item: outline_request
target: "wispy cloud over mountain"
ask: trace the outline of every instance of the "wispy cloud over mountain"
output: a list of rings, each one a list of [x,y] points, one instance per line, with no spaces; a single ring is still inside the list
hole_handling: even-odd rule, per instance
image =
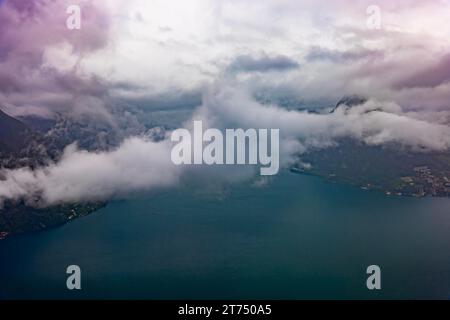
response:
[[[320,114],[296,111],[289,111],[279,107],[263,105],[255,100],[247,91],[225,83],[215,83],[205,95],[202,106],[195,110],[192,120],[201,120],[210,128],[281,128],[281,165],[286,167],[293,163],[297,157],[312,148],[319,149],[335,145],[342,138],[352,138],[370,145],[377,145],[392,143],[423,152],[430,151],[444,151],[450,149],[450,127],[415,118],[410,114],[403,112],[400,106],[394,103],[369,101],[350,109],[338,108],[332,113]],[[205,172],[216,179],[230,183],[251,178],[251,171],[238,171],[234,178],[229,177],[236,168],[213,168],[207,172],[205,166],[193,171],[186,167],[175,166],[170,160],[170,152],[172,144],[167,138],[157,142],[141,137],[136,137],[125,140],[116,150],[108,152],[90,152],[79,150],[73,146],[68,147],[59,161],[48,166],[34,170],[27,168],[1,171],[4,180],[0,182],[0,199],[25,199],[31,204],[32,199],[39,199],[38,205],[49,205],[70,202],[109,199],[115,197],[121,197],[137,192],[175,185],[185,176],[191,179],[198,179]],[[185,126],[190,127],[190,119]]]

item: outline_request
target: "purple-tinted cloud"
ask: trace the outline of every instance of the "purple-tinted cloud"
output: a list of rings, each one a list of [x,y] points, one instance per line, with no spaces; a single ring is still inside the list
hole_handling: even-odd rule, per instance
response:
[[[395,87],[399,89],[412,88],[433,88],[446,83],[450,82],[450,53],[441,58],[438,62],[415,73],[414,74],[403,79],[395,84]]]
[[[72,108],[80,98],[92,96],[101,97],[104,92],[104,88],[100,80],[81,74],[77,69],[77,63],[72,70],[62,71],[45,64],[45,55],[48,49],[66,44],[74,60],[80,60],[86,55],[107,45],[109,40],[109,20],[107,11],[95,1],[70,1],[40,0],[27,1],[17,0],[7,0],[0,8],[0,106],[6,104],[22,108],[30,107],[35,108],[53,109],[62,112]],[[69,4],[79,4],[82,11],[82,30],[69,30],[66,26],[67,15],[66,10]]]

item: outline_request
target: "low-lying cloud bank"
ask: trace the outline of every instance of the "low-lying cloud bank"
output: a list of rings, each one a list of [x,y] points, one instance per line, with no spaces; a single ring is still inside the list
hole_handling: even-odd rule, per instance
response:
[[[304,111],[292,111],[273,105],[264,105],[256,101],[249,91],[232,83],[219,81],[205,93],[202,106],[195,111],[192,120],[203,120],[205,127],[224,129],[229,128],[280,128],[280,157],[281,165],[286,167],[311,148],[324,148],[336,144],[339,139],[350,137],[371,145],[379,145],[387,143],[396,143],[412,149],[424,151],[444,151],[450,149],[450,127],[422,119],[412,112],[407,113],[394,103],[383,103],[371,101],[349,109],[343,106],[332,113],[315,114]],[[242,170],[240,166],[196,167],[176,166],[171,162],[170,155],[172,144],[168,138],[158,142],[145,137],[133,137],[125,140],[116,150],[108,152],[89,152],[77,149],[74,145],[68,147],[59,161],[34,170],[27,168],[0,171],[0,203],[7,199],[24,200],[31,205],[46,206],[61,203],[100,200],[106,200],[156,188],[175,186],[185,177],[194,178],[206,175],[213,177],[217,183],[238,181],[252,177],[251,170]],[[187,128],[193,124],[191,120],[186,123]]]
[[[442,151],[450,148],[450,127],[447,125],[435,123],[421,119],[421,114],[416,112],[404,112],[400,106],[391,102],[381,102],[370,100],[363,104],[348,109],[343,106],[332,113],[321,114],[288,110],[272,105],[273,106],[260,105],[247,91],[232,85],[219,84],[205,96],[205,103],[198,111],[196,116],[208,119],[211,125],[219,127],[236,126],[241,127],[280,128],[281,136],[287,140],[294,140],[300,143],[305,150],[310,147],[326,147],[333,143],[340,138],[351,137],[372,145],[378,145],[388,143],[397,143],[416,150],[433,151]]]
[[[154,142],[142,137],[134,137],[124,141],[120,147],[110,152],[89,152],[80,150],[74,145],[67,147],[62,157],[58,163],[53,163],[45,167],[34,170],[23,168],[15,170],[1,170],[0,174],[4,180],[0,181],[0,201],[7,199],[24,199],[28,204],[45,206],[59,203],[85,201],[104,200],[137,192],[149,190],[155,187],[165,187],[173,185],[177,182],[179,175],[179,168],[170,163],[170,146],[168,141]]]

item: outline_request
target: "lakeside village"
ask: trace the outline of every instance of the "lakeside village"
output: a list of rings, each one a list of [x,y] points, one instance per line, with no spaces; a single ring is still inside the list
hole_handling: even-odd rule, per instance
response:
[[[432,171],[428,166],[420,166],[413,169],[414,174],[407,176],[403,176],[389,186],[381,186],[369,183],[363,185],[359,184],[359,187],[364,190],[382,190],[387,195],[422,197],[428,196],[441,197],[450,197],[450,172],[441,172],[437,173]],[[321,176],[320,174],[315,174],[314,172],[304,168],[292,167],[291,171],[296,173],[305,174],[309,174]],[[339,177],[335,173],[331,173],[326,177],[331,181],[340,181]]]
[[[410,195],[418,197],[422,197],[428,195],[442,197],[446,197],[450,196],[450,176],[449,172],[441,172],[438,174],[433,173],[431,169],[427,166],[422,166],[418,167],[415,167],[414,170],[415,175],[409,176],[401,177],[399,187],[406,195]]]

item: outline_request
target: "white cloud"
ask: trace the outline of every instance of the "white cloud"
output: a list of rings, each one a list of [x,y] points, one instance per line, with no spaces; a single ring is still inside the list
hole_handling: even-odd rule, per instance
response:
[[[288,141],[299,141],[304,148],[313,147],[326,147],[333,143],[339,138],[349,137],[361,140],[369,144],[399,143],[413,149],[426,150],[447,150],[450,146],[450,126],[431,122],[403,111],[401,107],[394,103],[374,101],[370,100],[362,105],[356,106],[346,111],[343,107],[332,113],[318,114],[284,109],[276,106],[261,105],[240,85],[218,82],[206,95],[204,104],[197,113],[196,117],[208,119],[211,127],[279,128],[281,136]],[[293,150],[297,152],[303,150]]]
[[[0,181],[0,199],[15,199],[26,198],[31,205],[34,197],[39,198],[39,205],[50,205],[59,203],[95,200],[105,200],[117,196],[123,196],[134,192],[145,191],[153,188],[170,186],[175,184],[179,177],[179,167],[174,166],[170,161],[170,145],[167,141],[159,142],[153,142],[144,138],[134,137],[124,141],[122,145],[112,152],[90,152],[79,150],[73,145],[67,148],[59,162],[34,170],[27,168],[12,170],[4,170],[0,172],[4,179]]]

